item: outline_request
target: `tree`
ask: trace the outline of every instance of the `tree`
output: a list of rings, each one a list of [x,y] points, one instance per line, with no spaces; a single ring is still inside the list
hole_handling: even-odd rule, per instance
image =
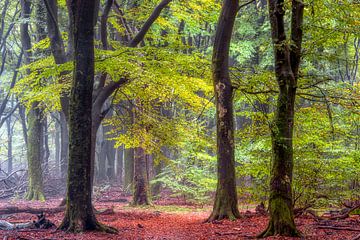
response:
[[[214,205],[213,210],[207,221],[220,220],[224,218],[235,219],[241,217],[237,205],[237,198],[235,176],[235,163],[234,152],[235,148],[234,135],[233,97],[233,87],[231,83],[229,72],[229,53],[231,38],[239,3],[237,0],[224,0],[217,27],[215,38],[212,62],[213,80],[215,96],[217,127],[217,165],[218,180]]]
[[[291,43],[287,40],[284,19],[286,11],[284,0],[269,0],[269,14],[271,26],[274,51],[275,74],[279,90],[275,117],[272,130],[272,151],[273,151],[271,172],[269,205],[270,219],[267,229],[258,236],[265,237],[274,235],[291,236],[300,236],[294,223],[293,208],[292,186],[293,166],[293,142],[294,110],[301,55],[303,14],[304,8],[304,4],[299,0],[292,0],[291,35]]]
[[[41,154],[43,139],[41,119],[41,111],[38,107],[38,103],[34,102],[31,107],[29,111],[28,118],[28,140],[27,153],[29,173],[29,185],[28,190],[26,195],[26,199],[31,200],[45,200],[45,197],[43,191],[41,160],[42,159]],[[30,17],[31,9],[31,2],[27,0],[22,0],[21,5],[22,17],[25,19],[21,25],[20,29],[21,33],[21,41],[23,48],[25,62],[26,64],[30,63],[31,59],[31,39],[29,33],[28,26],[29,28],[28,19]],[[39,3],[36,7],[39,8],[40,7]]]
[[[92,142],[92,100],[94,76],[94,20],[96,4],[95,0],[88,1],[82,0],[73,0],[69,3],[72,13],[73,33],[75,56],[75,63],[73,79],[70,98],[69,115],[69,161],[68,180],[66,209],[65,216],[59,228],[63,230],[73,232],[91,230],[95,230],[111,232],[116,232],[114,228],[107,227],[99,223],[96,219],[91,201],[92,191],[91,160]]]

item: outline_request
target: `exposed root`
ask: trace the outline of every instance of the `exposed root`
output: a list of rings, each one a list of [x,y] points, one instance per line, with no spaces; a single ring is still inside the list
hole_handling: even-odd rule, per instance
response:
[[[240,214],[238,210],[236,209],[231,209],[225,210],[223,209],[217,210],[215,208],[209,217],[205,222],[210,222],[219,221],[224,219],[228,219],[232,221],[236,220],[236,219],[240,218]]]
[[[104,232],[112,234],[117,234],[118,230],[117,229],[110,226],[105,226],[107,225],[102,224],[95,220],[90,220],[92,221],[85,222],[81,220],[74,220],[70,221],[69,219],[65,218],[61,224],[58,229],[67,232],[74,233],[78,233],[88,231],[95,231]]]
[[[31,201],[39,200],[40,201],[45,201],[45,197],[43,193],[40,191],[36,191],[38,190],[32,189],[30,188],[26,194],[25,199]]]

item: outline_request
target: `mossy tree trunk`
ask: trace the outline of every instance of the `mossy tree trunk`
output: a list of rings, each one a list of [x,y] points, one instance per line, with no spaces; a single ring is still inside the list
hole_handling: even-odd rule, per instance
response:
[[[299,236],[294,221],[293,209],[292,188],[293,162],[293,141],[294,109],[299,68],[301,56],[302,32],[303,11],[304,7],[303,3],[297,0],[292,0],[291,46],[287,40],[285,31],[284,14],[284,0],[269,0],[269,13],[271,25],[274,48],[275,64],[275,73],[279,89],[276,113],[272,130],[272,148],[273,152],[271,173],[269,206],[270,216],[268,227],[259,237],[264,237],[276,235],[287,236]]]
[[[43,139],[41,119],[41,110],[37,108],[36,102],[31,108],[28,115],[28,149],[27,151],[28,165],[29,183],[28,190],[25,196],[27,200],[45,200],[43,189],[43,183],[41,162],[42,158],[42,147]]]
[[[234,139],[233,99],[233,88],[231,84],[229,73],[229,51],[231,38],[239,2],[236,0],[224,0],[221,13],[218,23],[214,45],[212,64],[213,70],[213,79],[215,94],[217,129],[217,139],[218,179],[215,200],[212,213],[208,219],[208,221],[220,220],[225,218],[234,219],[241,217],[237,205],[237,198],[235,176],[235,167],[234,150],[235,146]]]
[[[116,231],[99,223],[96,219],[91,201],[92,193],[92,178],[91,174],[92,166],[91,156],[92,136],[92,97],[94,77],[94,20],[96,4],[95,0],[73,0],[69,2],[72,13],[73,30],[75,51],[75,65],[74,76],[71,90],[69,112],[69,158],[68,181],[65,216],[59,228],[66,231],[75,232],[90,230],[108,231],[112,232]]]
[[[137,147],[136,149],[135,147],[134,169],[134,178],[133,182],[134,188],[133,199],[132,204],[135,205],[149,205],[150,203],[149,186],[149,182],[147,170],[147,164],[146,159],[147,161],[145,150],[141,147]]]
[[[32,105],[29,111],[28,118],[28,131],[26,135],[27,137],[27,153],[28,165],[29,183],[28,190],[26,194],[25,198],[29,200],[45,200],[43,189],[42,175],[41,162],[42,157],[41,154],[43,138],[41,120],[41,111],[36,107],[38,107],[36,102],[32,104]],[[31,54],[31,39],[29,33],[29,28],[28,21],[24,20],[20,26],[21,39],[21,43],[23,48],[25,64],[31,63],[32,52]],[[31,2],[27,0],[21,0],[21,12],[22,18],[26,19],[30,17],[31,11]],[[39,8],[39,4],[35,7]]]

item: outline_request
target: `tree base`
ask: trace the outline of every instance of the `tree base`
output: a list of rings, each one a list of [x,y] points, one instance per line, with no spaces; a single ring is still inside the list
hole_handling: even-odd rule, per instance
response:
[[[209,217],[205,222],[210,222],[219,221],[224,219],[228,219],[232,221],[236,221],[235,220],[240,218],[241,217],[239,212],[237,208],[235,209],[230,208],[226,210],[224,209],[214,209]]]
[[[272,236],[277,236],[296,237],[301,237],[301,235],[297,230],[295,226],[292,226],[288,224],[283,223],[281,224],[277,224],[277,226],[275,226],[273,222],[270,222],[267,228],[267,229],[257,236],[257,238],[264,238]]]
[[[40,201],[44,201],[46,200],[44,195],[41,191],[37,191],[33,189],[29,189],[25,196],[25,199],[31,201],[39,200]]]
[[[269,203],[270,205],[269,210],[270,208],[270,218],[268,226],[266,230],[257,236],[258,238],[262,238],[279,235],[279,236],[296,237],[301,237],[301,234],[297,231],[292,211],[293,211],[288,205],[286,201],[281,197],[271,198]]]
[[[78,233],[86,231],[95,231],[104,232],[112,234],[117,234],[118,230],[114,228],[100,223],[95,220],[86,222],[82,220],[78,219],[79,220],[74,220],[64,219],[60,226],[59,225],[58,230],[60,230],[71,233]]]
[[[152,204],[151,202],[147,200],[148,201],[132,201],[130,205],[135,207],[138,206],[151,206]]]

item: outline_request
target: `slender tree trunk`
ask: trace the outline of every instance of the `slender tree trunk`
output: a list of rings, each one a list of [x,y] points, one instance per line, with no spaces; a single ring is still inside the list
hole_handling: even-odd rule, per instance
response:
[[[225,218],[234,219],[241,217],[237,205],[236,181],[235,176],[235,164],[234,151],[235,147],[234,136],[233,99],[233,88],[231,84],[229,73],[229,50],[233,27],[235,20],[239,3],[238,0],[225,0],[223,4],[221,14],[218,23],[215,40],[213,54],[213,78],[215,95],[217,126],[217,148],[218,170],[218,182],[213,210],[207,221],[221,220]]]
[[[69,137],[67,121],[66,122],[65,114],[62,112],[60,112],[60,122],[61,136],[60,155],[60,163],[61,177],[62,179],[66,179],[67,178],[68,164],[68,153]]]
[[[296,228],[294,221],[293,209],[292,186],[293,164],[293,140],[294,110],[298,75],[301,56],[302,30],[303,11],[304,7],[303,3],[297,0],[292,1],[291,47],[287,42],[284,19],[284,0],[269,0],[269,13],[271,25],[274,48],[275,64],[275,73],[279,88],[276,113],[272,131],[272,162],[270,186],[270,195],[269,202],[270,220],[267,229],[258,236],[263,237],[276,235],[287,236],[298,236],[300,235]]]
[[[7,141],[8,139],[7,155],[8,159],[7,164],[7,171],[9,175],[13,170],[13,164],[12,147],[12,140],[13,130],[11,124],[12,118],[10,117],[6,120],[7,132]]]
[[[66,231],[74,232],[90,230],[95,230],[111,232],[116,232],[114,228],[106,227],[97,221],[93,211],[93,207],[91,202],[92,190],[92,179],[91,172],[92,168],[91,164],[92,146],[92,100],[94,76],[94,21],[96,0],[72,0],[70,4],[70,8],[73,14],[73,28],[75,52],[75,68],[70,99],[69,114],[69,162],[68,177],[67,198],[65,216],[59,228]]]
[[[117,180],[121,187],[123,184],[123,170],[124,160],[123,162],[124,156],[124,149],[123,144],[121,147],[117,148],[116,153],[116,176]]]
[[[19,110],[18,108],[20,120],[22,128],[23,136],[23,138],[25,143],[26,149],[28,146],[28,141],[27,130],[27,126],[26,122],[27,122],[26,118],[25,109],[23,105],[19,105]]]
[[[132,189],[134,176],[134,160],[135,150],[132,148],[128,149],[125,149],[124,156],[124,185],[125,189]]]
[[[44,117],[43,122],[42,120],[43,130],[43,135],[44,139],[43,144],[44,147],[43,152],[43,162],[45,176],[47,174],[49,174],[49,161],[50,153],[48,137],[48,124],[47,117]]]
[[[55,141],[55,171],[57,176],[61,176],[60,159],[60,139],[61,129],[60,124],[58,120],[59,119],[55,119],[55,137],[54,135]]]

